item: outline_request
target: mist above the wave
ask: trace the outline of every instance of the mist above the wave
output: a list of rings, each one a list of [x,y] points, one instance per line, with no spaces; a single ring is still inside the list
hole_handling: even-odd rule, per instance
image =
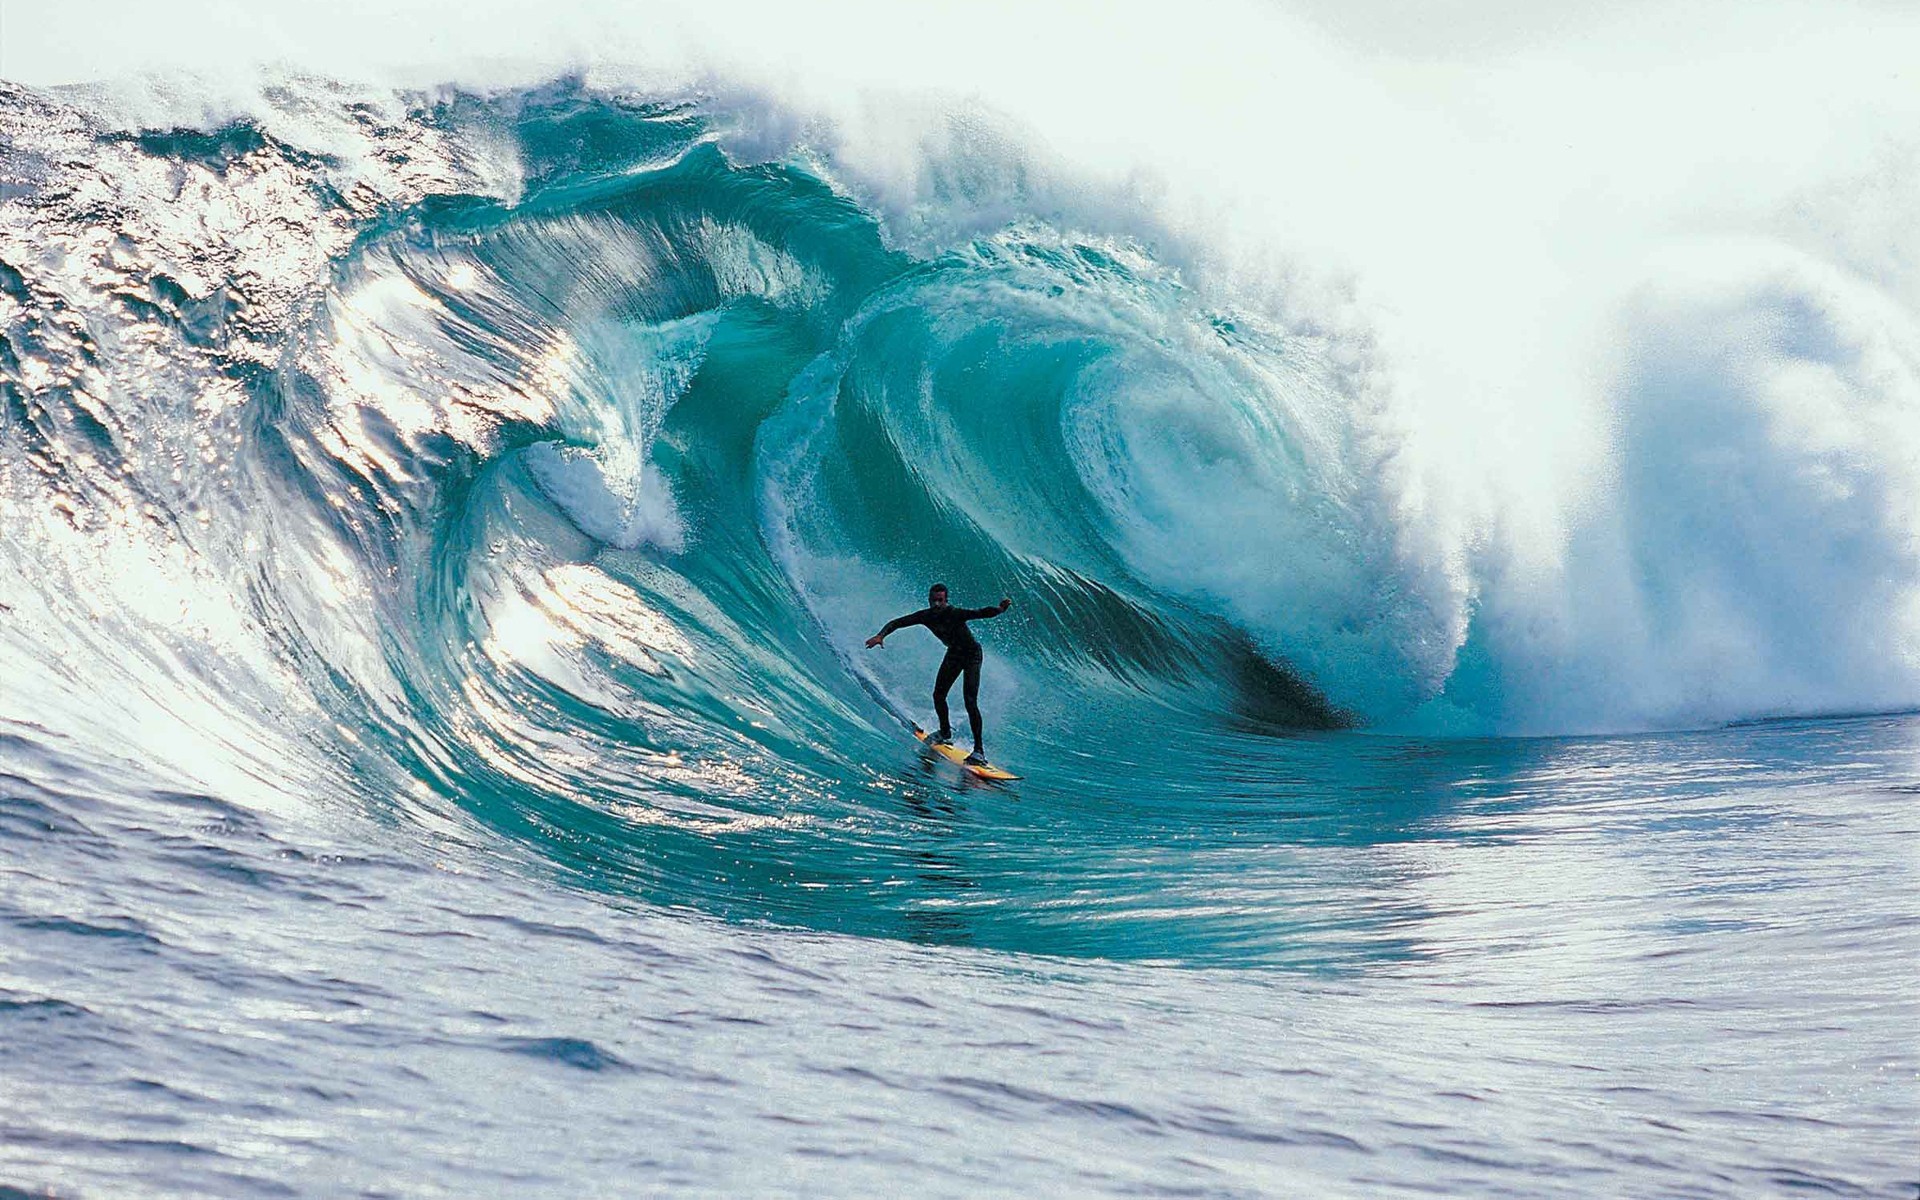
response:
[[[1399,546],[1462,616],[1481,620],[1477,694],[1444,697],[1425,720],[1462,705],[1503,726],[1597,726],[1701,720],[1846,704],[1849,671],[1878,655],[1871,704],[1920,703],[1920,619],[1901,580],[1918,579],[1902,459],[1920,282],[1920,93],[1910,78],[1920,17],[1888,4],[1629,6],[1603,16],[1543,15],[1505,3],[1427,8],[1425,30],[1385,17],[1389,6],[1190,6],[934,4],[905,13],[878,4],[520,4],[196,8],[195,17],[125,4],[11,15],[0,74],[41,84],[150,73],[99,101],[131,123],[208,123],[266,110],[260,63],[390,87],[513,87],[576,71],[596,86],[708,97],[738,158],[808,154],[821,172],[883,214],[892,237],[927,250],[1028,214],[1094,233],[1140,236],[1214,303],[1249,306],[1334,338],[1397,507]],[[1854,343],[1799,335],[1822,326],[1875,329],[1879,368],[1856,371],[1824,351]],[[1833,475],[1833,460],[1796,453],[1808,442],[1839,447],[1842,485],[1879,501],[1832,509],[1802,476]],[[1701,465],[1733,456],[1753,479],[1789,482],[1751,492],[1694,486]],[[1794,527],[1801,548],[1840,538],[1867,551],[1823,559],[1757,533]],[[1701,528],[1719,567],[1711,580],[1684,569]],[[1790,259],[1794,304],[1758,283]],[[1568,685],[1590,699],[1543,714],[1544,697]],[[1686,328],[1711,352],[1683,365]]]

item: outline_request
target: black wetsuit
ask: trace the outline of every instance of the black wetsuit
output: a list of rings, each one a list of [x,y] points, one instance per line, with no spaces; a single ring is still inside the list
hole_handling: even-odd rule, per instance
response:
[[[946,697],[956,679],[964,672],[963,695],[977,752],[984,753],[983,724],[977,701],[983,654],[983,649],[967,627],[969,620],[996,618],[1004,611],[997,605],[974,609],[961,608],[950,605],[926,608],[888,622],[878,635],[883,638],[905,626],[924,625],[948,648],[937,673],[934,690],[934,706],[940,722],[939,740],[951,740],[951,727]]]

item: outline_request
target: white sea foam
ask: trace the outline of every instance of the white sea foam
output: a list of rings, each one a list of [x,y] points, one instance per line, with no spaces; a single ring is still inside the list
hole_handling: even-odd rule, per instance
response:
[[[526,461],[541,489],[562,508],[584,533],[616,547],[633,548],[649,543],[676,552],[684,547],[686,530],[670,488],[651,466],[643,463],[637,472],[610,471],[607,463],[593,451],[544,442],[528,449]]]

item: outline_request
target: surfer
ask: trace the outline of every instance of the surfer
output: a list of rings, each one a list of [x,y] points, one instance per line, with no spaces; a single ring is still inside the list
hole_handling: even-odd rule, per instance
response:
[[[974,609],[951,607],[946,585],[937,582],[928,591],[928,607],[890,621],[864,644],[869,648],[882,647],[886,637],[901,628],[914,625],[925,626],[948,648],[936,675],[933,697],[940,728],[932,740],[939,744],[951,744],[952,738],[947,695],[956,679],[964,673],[963,695],[975,745],[966,763],[985,766],[983,723],[977,699],[984,650],[967,627],[969,621],[996,617],[1009,609],[1011,598],[1003,598],[998,605]]]

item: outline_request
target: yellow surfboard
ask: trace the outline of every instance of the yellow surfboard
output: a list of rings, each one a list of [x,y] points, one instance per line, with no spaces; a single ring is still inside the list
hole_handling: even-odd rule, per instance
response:
[[[966,762],[967,752],[954,745],[933,742],[928,732],[916,727],[913,735],[935,752],[979,778],[998,781],[1016,780],[1020,777],[991,764],[973,764]]]

